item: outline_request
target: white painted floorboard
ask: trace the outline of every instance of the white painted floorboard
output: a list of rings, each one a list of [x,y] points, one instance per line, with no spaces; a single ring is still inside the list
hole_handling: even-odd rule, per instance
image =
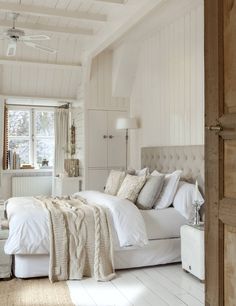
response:
[[[79,281],[67,281],[73,303],[77,306],[163,306],[182,306],[186,305],[191,306],[204,306],[204,285],[195,277],[183,271],[180,264],[172,264],[170,265],[160,266],[116,271],[117,277],[109,282],[97,282],[91,278],[87,278]]]

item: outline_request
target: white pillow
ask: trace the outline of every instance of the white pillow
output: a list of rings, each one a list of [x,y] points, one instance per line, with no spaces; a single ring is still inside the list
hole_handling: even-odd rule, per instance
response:
[[[106,185],[104,192],[107,194],[114,195],[116,195],[125,177],[126,173],[121,171],[115,170],[111,170],[107,180]]]
[[[169,207],[173,202],[174,197],[176,192],[182,171],[181,170],[177,170],[173,172],[173,173],[165,175],[164,184],[161,193],[154,206],[155,209],[163,209]],[[163,175],[160,173],[156,170],[154,170],[151,175]]]
[[[190,220],[193,215],[193,206],[195,194],[195,186],[196,185],[181,181],[178,186],[174,199],[173,204],[174,208],[182,214],[186,219]],[[205,202],[200,192],[198,190],[198,193],[197,198],[201,205]]]

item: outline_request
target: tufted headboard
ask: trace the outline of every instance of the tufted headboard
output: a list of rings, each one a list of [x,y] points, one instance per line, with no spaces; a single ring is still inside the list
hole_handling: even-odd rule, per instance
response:
[[[182,178],[190,182],[194,183],[197,178],[199,185],[201,191],[204,192],[204,146],[198,145],[194,145],[192,146],[179,146],[157,147],[145,147],[141,149],[141,163],[142,167],[149,167],[150,171],[152,171],[155,169],[163,173],[168,173],[172,172],[176,170],[183,170]]]

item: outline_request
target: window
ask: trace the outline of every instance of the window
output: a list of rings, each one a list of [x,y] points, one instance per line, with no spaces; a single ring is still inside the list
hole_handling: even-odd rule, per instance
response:
[[[9,149],[19,155],[20,160],[20,164],[31,164],[36,168],[42,166],[42,160],[45,159],[49,161],[49,166],[53,166],[54,156],[54,113],[52,110],[31,109],[9,108],[8,115],[8,131]]]

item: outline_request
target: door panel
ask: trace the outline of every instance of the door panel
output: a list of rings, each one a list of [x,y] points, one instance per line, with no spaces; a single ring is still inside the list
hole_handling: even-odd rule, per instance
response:
[[[125,148],[126,144],[125,143],[125,130],[117,130],[116,127],[116,122],[118,118],[123,118],[127,117],[127,113],[126,112],[118,111],[108,111],[108,137],[109,135],[108,142],[108,167],[111,168],[118,167],[122,168],[125,167],[125,152],[126,154]]]
[[[228,306],[234,306],[236,302],[236,292],[235,288],[236,280],[236,261],[235,257],[236,251],[236,228],[231,226],[225,225],[224,236],[224,273],[225,277],[224,286],[224,304]]]
[[[224,143],[224,197],[232,198],[236,198],[236,140],[225,140]]]
[[[235,84],[236,68],[236,41],[235,37],[236,29],[236,5],[235,0],[223,0],[224,8],[224,65],[224,80],[225,92],[224,90],[225,105],[224,105],[226,113],[236,113],[236,88]]]
[[[100,111],[90,110],[88,116],[88,163],[89,167],[103,167],[107,167],[107,133],[108,135],[107,126],[107,115],[106,111]]]

